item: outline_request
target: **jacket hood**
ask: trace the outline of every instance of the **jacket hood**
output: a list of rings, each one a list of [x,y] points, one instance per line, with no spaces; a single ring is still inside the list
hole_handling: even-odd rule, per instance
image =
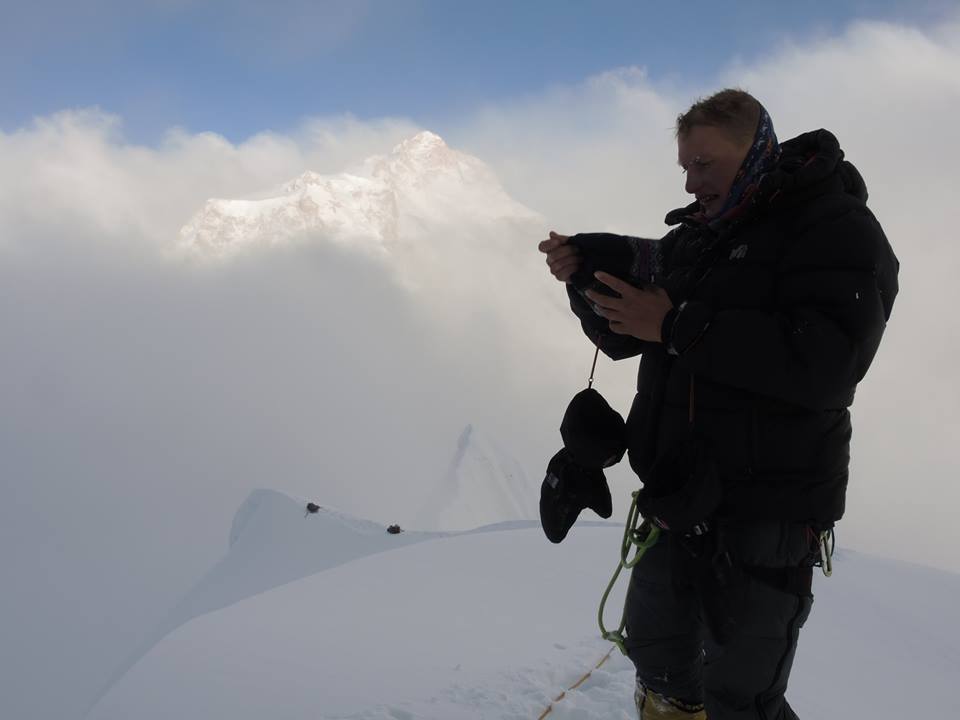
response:
[[[781,144],[782,156],[776,168],[766,177],[761,185],[768,185],[769,194],[798,192],[812,189],[836,176],[844,192],[866,203],[868,194],[865,182],[853,164],[847,161],[836,137],[824,128],[802,134]]]

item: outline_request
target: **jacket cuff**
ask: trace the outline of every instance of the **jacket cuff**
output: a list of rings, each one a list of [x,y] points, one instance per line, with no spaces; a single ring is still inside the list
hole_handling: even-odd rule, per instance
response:
[[[672,332],[674,323],[679,312],[677,306],[673,306],[666,314],[662,320],[660,332],[660,340],[668,349],[671,345]]]
[[[710,325],[713,315],[713,309],[708,305],[701,302],[684,301],[679,306],[670,310],[664,318],[661,328],[661,336],[669,354],[676,356],[684,353],[696,344],[702,337]]]

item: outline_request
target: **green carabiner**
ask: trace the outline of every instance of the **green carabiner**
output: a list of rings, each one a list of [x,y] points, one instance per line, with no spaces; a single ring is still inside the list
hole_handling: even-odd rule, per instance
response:
[[[610,593],[623,569],[630,569],[637,565],[647,551],[657,543],[661,531],[659,526],[646,519],[637,528],[637,522],[640,517],[637,501],[639,490],[632,493],[632,503],[628,513],[623,539],[621,545],[620,561],[603,595],[598,612],[598,621],[602,638],[614,643],[623,654],[628,654],[625,645],[626,609],[624,610],[618,630],[608,631],[603,622],[604,609]],[[633,559],[628,559],[631,546],[637,547]]]

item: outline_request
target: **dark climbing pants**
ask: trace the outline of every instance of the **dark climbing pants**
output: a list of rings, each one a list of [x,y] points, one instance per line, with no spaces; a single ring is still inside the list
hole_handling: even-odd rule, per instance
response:
[[[696,572],[697,563],[673,535],[664,532],[658,544],[651,548],[632,572],[626,604],[627,622],[627,650],[637,669],[637,681],[653,691],[692,705],[704,703],[708,720],[792,720],[797,717],[784,697],[796,649],[799,631],[809,615],[813,601],[812,594],[783,591],[750,574],[738,573],[725,583],[711,586]],[[800,566],[810,551],[810,533],[803,525],[772,523],[727,530],[724,536],[736,563],[767,567]]]

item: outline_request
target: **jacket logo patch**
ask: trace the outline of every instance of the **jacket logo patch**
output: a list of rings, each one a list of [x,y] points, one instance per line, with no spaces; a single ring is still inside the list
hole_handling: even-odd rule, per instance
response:
[[[746,256],[748,248],[746,244],[741,244],[732,250],[730,254],[729,259],[742,259]]]

